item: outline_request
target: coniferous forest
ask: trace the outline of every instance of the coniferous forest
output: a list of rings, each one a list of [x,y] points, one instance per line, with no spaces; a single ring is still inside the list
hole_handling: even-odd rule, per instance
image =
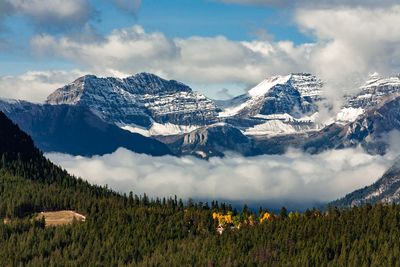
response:
[[[255,213],[245,207],[238,212],[228,205],[215,202],[203,203],[185,202],[176,197],[168,199],[149,199],[146,195],[138,196],[134,194],[120,195],[107,188],[92,185],[69,174],[49,161],[35,148],[31,139],[7,119],[4,115],[0,115],[0,147],[1,151],[0,174],[0,266],[400,266],[400,205],[369,205],[347,209],[328,208],[324,210],[310,209],[303,213],[288,213],[284,207],[278,215],[261,209]],[[35,217],[39,211],[73,210],[85,215],[86,221],[58,227],[46,227],[46,222]],[[223,234],[217,233],[217,229],[223,228]]]

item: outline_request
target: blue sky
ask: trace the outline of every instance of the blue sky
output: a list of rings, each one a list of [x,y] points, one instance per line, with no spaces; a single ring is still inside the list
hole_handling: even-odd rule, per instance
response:
[[[400,5],[398,0],[227,0],[8,0],[0,1],[0,97],[18,98],[41,102],[53,90],[85,74],[125,77],[140,72],[152,72],[162,77],[181,81],[213,98],[225,98],[242,93],[266,78],[275,75],[285,75],[295,72],[307,72],[315,74],[336,90],[327,94],[335,96],[342,92],[341,88],[354,87],[355,82],[364,81],[369,73],[376,72],[385,75],[400,73],[400,62],[392,59],[400,57],[400,33],[396,25],[400,25]]]
[[[233,4],[226,4],[208,0],[204,1],[196,1],[178,0],[164,1],[150,0],[143,2],[138,18],[138,23],[150,30],[160,30],[174,37],[186,37],[194,35],[207,36],[223,35],[233,40],[249,40],[257,37],[257,31],[263,30],[275,36],[276,39],[283,40],[289,39],[297,43],[304,42],[308,38],[300,33],[294,24],[292,24],[290,11],[286,10],[282,10],[270,7],[248,6]]]
[[[311,37],[301,33],[291,19],[291,11],[286,9],[282,10],[272,7],[230,4],[209,0],[190,1],[186,0],[170,0],[166,1],[156,0],[143,0],[137,14],[127,13],[113,5],[110,1],[100,0],[90,0],[96,10],[88,23],[93,27],[94,31],[105,35],[116,29],[128,27],[137,24],[141,25],[148,32],[160,31],[171,38],[186,38],[192,36],[212,37],[217,36],[224,36],[231,40],[239,41],[265,38],[265,33],[277,40],[290,40],[297,44],[303,43],[311,40]],[[7,49],[0,50],[0,75],[13,75],[32,70],[51,69],[72,69],[74,65],[61,59],[37,58],[29,49],[29,42],[32,35],[45,32],[50,32],[55,35],[70,34],[79,30],[66,28],[59,30],[40,28],[33,26],[32,22],[22,15],[5,17],[5,30],[0,35],[10,43]]]

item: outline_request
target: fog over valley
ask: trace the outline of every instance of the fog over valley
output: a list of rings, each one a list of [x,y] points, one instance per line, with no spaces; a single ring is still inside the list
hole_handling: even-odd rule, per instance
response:
[[[206,201],[221,200],[245,204],[261,204],[266,207],[275,208],[287,205],[294,209],[302,209],[311,204],[320,204],[335,200],[354,190],[368,185],[376,181],[391,164],[394,158],[392,153],[382,156],[374,156],[367,154],[361,149],[352,149],[328,151],[317,155],[312,155],[292,150],[283,155],[267,155],[247,158],[229,153],[225,158],[212,158],[208,161],[191,157],[178,158],[173,156],[153,157],[134,153],[124,149],[118,149],[116,152],[102,156],[96,156],[89,158],[56,153],[45,154],[49,159],[67,169],[70,173],[83,178],[94,184],[105,185],[119,192],[128,193],[132,191],[136,194],[140,195],[144,193],[153,197],[167,197],[176,195],[186,200],[190,198]]]

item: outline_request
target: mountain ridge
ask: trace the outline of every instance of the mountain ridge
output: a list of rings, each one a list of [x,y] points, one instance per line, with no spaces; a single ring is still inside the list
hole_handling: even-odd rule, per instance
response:
[[[396,104],[392,104],[393,108],[379,109],[400,93],[400,77],[383,78],[375,77],[369,80],[359,93],[346,97],[343,107],[334,120],[328,124],[321,124],[318,119],[320,107],[324,98],[324,83],[314,75],[305,73],[296,73],[284,76],[275,76],[265,79],[247,93],[224,102],[216,102],[194,91],[188,86],[173,80],[166,80],[153,74],[141,73],[122,79],[110,77],[106,78],[99,78],[93,75],[84,76],[50,94],[46,103],[49,114],[53,107],[56,114],[58,107],[63,105],[88,110],[106,125],[111,124],[123,130],[153,138],[163,142],[178,155],[193,155],[207,158],[214,155],[222,156],[229,150],[248,156],[270,153],[284,153],[290,145],[311,153],[318,153],[326,149],[337,149],[362,144],[369,153],[385,153],[387,144],[377,140],[388,131],[399,128],[396,123]],[[0,107],[4,111],[12,118],[19,117],[15,113],[22,114],[18,107],[22,102],[5,101]],[[29,130],[33,120],[25,118],[18,121],[24,129]],[[202,135],[207,142],[187,142],[183,140],[200,140]],[[26,107],[25,117],[30,109],[33,113],[37,106]],[[368,130],[368,125],[375,125],[374,131]],[[383,119],[373,114],[384,113]],[[37,139],[34,131],[30,131],[31,136]],[[130,144],[133,149],[141,144]],[[234,145],[236,137],[238,145]]]

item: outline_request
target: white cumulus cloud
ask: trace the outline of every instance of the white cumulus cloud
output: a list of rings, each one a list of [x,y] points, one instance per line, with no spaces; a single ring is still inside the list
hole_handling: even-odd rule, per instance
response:
[[[223,36],[207,37],[170,38],[160,32],[146,32],[144,28],[138,25],[128,28],[115,30],[102,38],[94,40],[76,38],[65,36],[58,37],[47,34],[34,36],[31,41],[32,48],[39,54],[61,57],[89,71],[103,76],[117,73],[129,75],[143,71],[153,72],[167,78],[180,80],[189,84],[242,84],[249,86],[256,84],[268,76],[278,74],[285,74],[293,72],[310,72],[316,74],[327,83],[327,98],[339,98],[345,90],[356,88],[366,79],[369,73],[378,72],[384,75],[391,75],[400,72],[400,63],[396,60],[400,54],[400,34],[396,27],[400,24],[400,5],[382,8],[350,7],[325,8],[321,9],[296,8],[293,19],[300,30],[314,37],[314,42],[297,45],[291,41],[256,40],[248,41],[233,41]]]
[[[310,52],[309,57],[305,62],[309,67],[310,71],[322,78],[326,82],[325,94],[337,110],[342,103],[342,96],[345,92],[354,91],[364,82],[369,74],[377,72],[385,76],[393,75],[400,72],[400,63],[396,60],[400,55],[400,34],[396,27],[400,24],[400,5],[383,8],[349,8],[315,9],[297,9],[295,19],[301,30],[314,36],[317,41]]]
[[[365,73],[376,71],[388,74],[393,74],[400,70],[400,63],[394,59],[400,55],[400,48],[398,44],[400,41],[400,33],[397,29],[397,25],[400,25],[400,6],[394,6],[394,7],[382,9],[368,9],[362,8],[346,9],[342,8],[336,9],[321,9],[317,10],[299,9],[296,13],[296,19],[299,26],[303,31],[314,35],[318,40],[317,44],[314,48],[310,56],[309,64],[315,72],[319,72],[321,76],[328,80],[341,79],[352,79],[361,77],[365,78]]]
[[[196,37],[172,39],[159,32],[148,33],[140,26],[134,26],[130,28],[115,30],[108,35],[102,40],[91,41],[74,39],[69,37],[58,38],[48,34],[35,36],[31,41],[32,46],[38,54],[57,55],[78,64],[99,74],[108,75],[112,70],[121,73],[132,74],[143,71],[152,72],[168,78],[176,79],[190,83],[209,84],[233,82],[252,83],[257,82],[268,74],[285,72],[292,70],[300,69],[297,63],[303,57],[303,52],[289,53],[294,50],[299,51],[308,50],[309,45],[297,47],[290,42],[279,42],[274,44],[258,42],[238,42],[230,40],[223,36],[211,37]]]
[[[392,75],[400,72],[400,63],[397,59],[400,55],[400,34],[396,27],[400,24],[400,5],[381,5],[373,6],[368,4],[360,5],[351,4],[341,5],[337,3],[323,8],[313,7],[306,8],[302,5],[296,6],[291,19],[301,31],[313,37],[313,43],[296,44],[292,41],[275,41],[271,39],[257,39],[246,41],[235,41],[223,36],[205,37],[194,36],[185,38],[171,38],[159,31],[148,32],[142,27],[138,25],[127,28],[117,29],[103,36],[97,33],[93,34],[84,27],[82,35],[54,35],[46,33],[34,35],[30,42],[34,54],[48,58],[64,59],[86,72],[101,76],[115,76],[123,77],[145,71],[157,74],[165,78],[179,80],[193,86],[197,91],[206,88],[205,93],[213,88],[217,92],[209,94],[215,97],[221,88],[236,87],[227,93],[234,94],[242,90],[236,90],[239,85],[245,88],[249,88],[269,76],[294,72],[310,72],[315,74],[326,82],[326,96],[336,107],[340,106],[343,93],[348,90],[357,88],[367,77],[369,73],[377,72],[383,75]],[[36,4],[43,0],[15,0],[12,6],[19,6],[19,11],[28,14],[45,14],[56,4],[40,5]],[[54,12],[61,18],[67,18],[74,13],[74,4],[83,0],[62,1],[67,7],[61,11]],[[139,1],[120,1],[119,5],[140,6]],[[0,41],[0,49],[5,48],[7,44]]]

